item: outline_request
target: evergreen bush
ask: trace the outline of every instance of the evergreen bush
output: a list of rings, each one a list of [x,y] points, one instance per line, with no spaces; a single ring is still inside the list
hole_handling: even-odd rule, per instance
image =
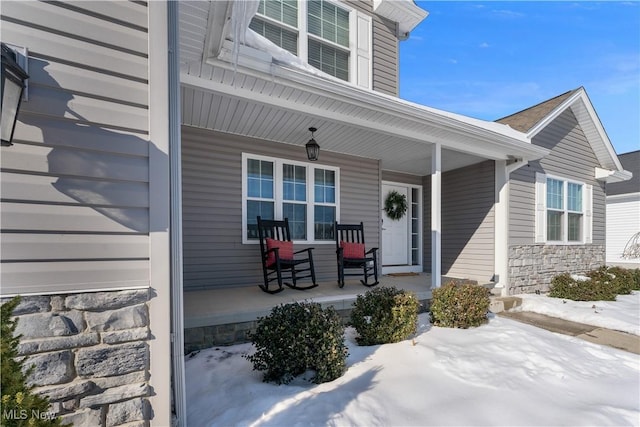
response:
[[[321,383],[331,381],[343,375],[346,370],[347,347],[344,342],[344,327],[338,314],[332,306],[323,310],[320,304],[306,301],[275,306],[268,316],[260,318],[255,332],[250,332],[249,337],[256,348],[256,353],[244,357],[253,363],[253,370],[264,371],[263,381],[285,384],[309,370],[315,371],[315,375],[310,380],[315,383]]]
[[[479,326],[487,322],[490,303],[489,294],[489,290],[481,286],[469,284],[457,285],[453,283],[448,283],[441,287],[433,290],[430,311],[430,318],[432,323],[436,326],[456,328],[466,328]]]
[[[420,304],[415,294],[403,290],[399,290],[394,287],[379,287],[368,291],[363,295],[358,295],[350,316],[350,323],[356,330],[359,335],[355,338],[359,344],[364,346],[398,342],[406,339],[417,331],[417,316]]]
[[[551,282],[549,296],[552,297],[568,299],[576,301],[614,301],[617,295],[624,295],[629,294],[634,290],[640,290],[640,269],[631,270],[618,267],[608,267],[604,266],[587,273],[584,280],[573,277],[566,273],[554,277]]]
[[[12,317],[12,313],[20,301],[21,297],[17,296],[0,306],[0,341],[1,345],[0,362],[1,383],[0,388],[2,406],[0,417],[0,425],[4,427],[52,427],[61,425],[61,419],[56,417],[50,410],[50,404],[48,399],[33,392],[33,386],[28,386],[27,379],[34,367],[27,368],[26,358],[18,356],[18,348],[20,337],[14,335],[18,320]]]

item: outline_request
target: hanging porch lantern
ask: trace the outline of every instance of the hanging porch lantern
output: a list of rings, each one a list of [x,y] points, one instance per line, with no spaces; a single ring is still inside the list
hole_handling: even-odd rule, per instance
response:
[[[310,127],[309,130],[311,133],[311,138],[306,144],[306,148],[307,156],[310,161],[314,161],[318,160],[319,155],[320,147],[316,141],[315,141],[313,133],[318,130],[314,127]]]

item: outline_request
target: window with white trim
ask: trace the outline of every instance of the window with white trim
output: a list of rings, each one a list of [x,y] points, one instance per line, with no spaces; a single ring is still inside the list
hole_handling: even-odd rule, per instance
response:
[[[306,1],[288,0],[261,0],[257,13],[250,24],[250,28],[282,48],[301,58],[314,67],[332,76],[370,88],[371,69],[371,18],[340,2],[333,0],[310,0]]]
[[[592,237],[592,186],[579,182],[537,173],[536,178],[536,242],[561,243],[573,244],[578,243],[591,243]]]
[[[257,241],[257,216],[267,219],[281,219],[288,218],[292,239],[299,242],[334,242],[334,222],[339,220],[339,168],[243,153],[243,187],[243,242]]]

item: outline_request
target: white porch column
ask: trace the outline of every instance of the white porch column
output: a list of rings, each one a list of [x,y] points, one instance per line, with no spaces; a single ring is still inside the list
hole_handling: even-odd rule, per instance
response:
[[[431,184],[431,276],[431,288],[437,288],[441,286],[441,277],[442,273],[441,268],[441,198],[442,167],[441,164],[441,144],[436,143],[432,145]]]
[[[495,289],[499,289],[502,296],[508,296],[508,183],[509,173],[506,161],[498,159],[495,163],[495,195],[494,208],[495,214],[494,237],[494,273]]]

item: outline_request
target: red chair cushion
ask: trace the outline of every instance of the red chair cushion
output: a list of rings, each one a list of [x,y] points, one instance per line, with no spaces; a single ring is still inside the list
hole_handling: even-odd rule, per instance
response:
[[[278,254],[281,260],[293,260],[293,241],[283,241],[277,240],[270,238],[266,238],[267,249],[270,250],[274,248],[279,248]],[[267,267],[270,267],[274,265],[276,261],[275,252],[269,252],[267,260]]]
[[[365,245],[362,243],[357,243],[341,241],[340,243],[340,247],[343,248],[343,257],[351,259],[361,259],[365,257]]]

